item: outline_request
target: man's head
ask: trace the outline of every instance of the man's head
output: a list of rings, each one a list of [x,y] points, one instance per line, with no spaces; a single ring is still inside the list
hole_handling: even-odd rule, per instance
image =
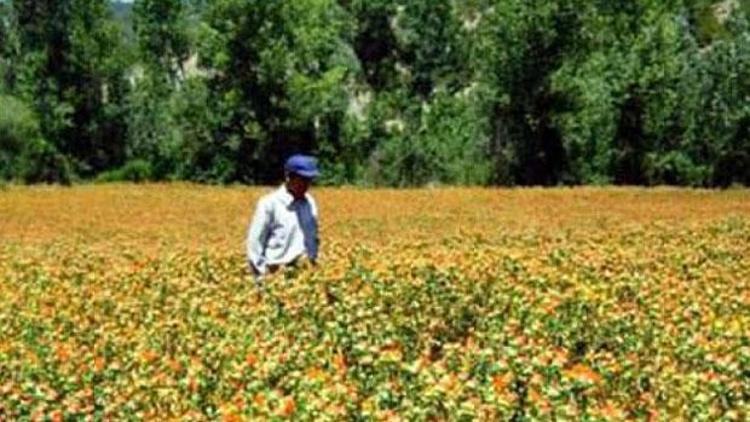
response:
[[[284,166],[286,177],[286,186],[290,193],[297,199],[302,199],[310,186],[312,182],[319,174],[315,158],[307,155],[297,154],[289,157]]]

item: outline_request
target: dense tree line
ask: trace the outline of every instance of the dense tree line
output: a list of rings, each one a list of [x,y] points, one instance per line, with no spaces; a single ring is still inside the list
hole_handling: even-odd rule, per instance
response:
[[[750,182],[750,1],[665,0],[607,1],[575,0],[214,0],[136,0],[132,7],[103,0],[0,0],[0,179],[27,182],[69,182],[79,180],[188,180],[216,183],[271,183],[279,180],[280,163],[292,152],[309,152],[319,156],[327,184],[423,185],[428,183],[521,185],[618,184],[720,186]]]

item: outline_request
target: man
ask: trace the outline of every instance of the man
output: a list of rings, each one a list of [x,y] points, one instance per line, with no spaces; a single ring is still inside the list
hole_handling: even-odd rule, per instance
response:
[[[312,182],[319,174],[316,161],[313,157],[299,154],[290,157],[285,164],[285,183],[274,191],[264,196],[258,201],[254,216],[249,227],[246,244],[247,258],[258,284],[267,273],[276,271],[280,266],[296,263],[300,259],[308,258],[314,264],[318,253],[318,213],[316,204],[311,195],[307,192]]]

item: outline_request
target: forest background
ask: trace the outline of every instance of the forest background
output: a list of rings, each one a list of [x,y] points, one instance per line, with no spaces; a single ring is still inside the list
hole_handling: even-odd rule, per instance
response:
[[[137,0],[131,4],[103,0],[0,0],[0,183],[173,180],[219,183],[269,184],[279,181],[281,164],[290,153],[307,152],[319,156],[325,185],[402,186],[444,185],[491,185],[668,184],[711,187],[750,184],[750,1],[664,0],[276,0]]]

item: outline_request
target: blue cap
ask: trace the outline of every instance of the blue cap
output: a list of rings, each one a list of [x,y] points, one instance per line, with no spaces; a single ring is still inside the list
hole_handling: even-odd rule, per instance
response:
[[[303,177],[312,179],[320,175],[317,166],[317,160],[311,156],[299,154],[295,154],[288,158],[284,166],[284,170],[287,172],[296,174]]]

